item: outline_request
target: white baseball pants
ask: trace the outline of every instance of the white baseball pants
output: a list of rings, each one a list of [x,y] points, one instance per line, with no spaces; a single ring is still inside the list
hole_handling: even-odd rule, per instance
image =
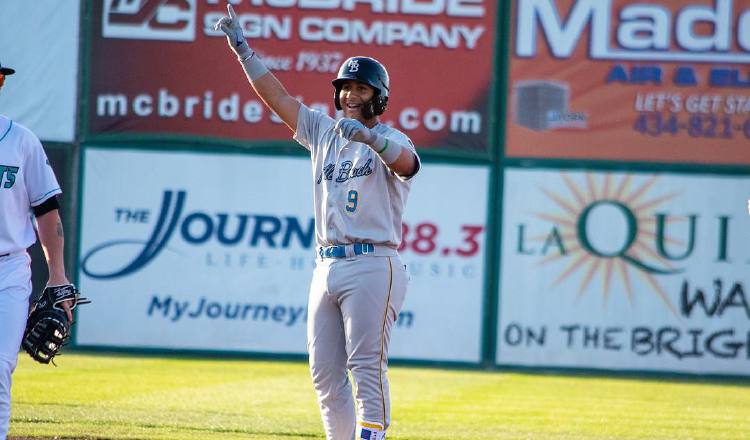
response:
[[[19,349],[26,323],[29,307],[29,299],[31,292],[31,281],[30,258],[26,252],[21,252],[0,258],[0,440],[6,440],[10,420],[11,392],[12,374],[16,367]]]
[[[390,401],[387,374],[388,361],[387,357],[391,328],[397,317],[405,297],[409,276],[399,256],[380,256],[363,255],[350,258],[318,258],[311,283],[308,308],[307,343],[312,379],[317,396],[327,440],[353,440],[356,432],[364,438],[383,438],[390,422]],[[352,390],[347,371],[351,372],[354,385],[355,412]],[[363,428],[370,431],[363,434]]]

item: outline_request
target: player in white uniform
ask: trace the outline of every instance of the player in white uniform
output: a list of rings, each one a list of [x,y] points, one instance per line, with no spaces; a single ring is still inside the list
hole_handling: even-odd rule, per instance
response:
[[[18,353],[28,314],[31,285],[30,258],[26,250],[37,241],[31,216],[36,216],[37,230],[46,258],[49,271],[48,286],[69,284],[64,269],[62,224],[59,218],[57,196],[61,191],[39,139],[28,129],[0,114],[0,440],[6,440],[9,425],[11,398],[10,391],[12,374],[16,366]],[[13,74],[14,70],[0,65],[0,90],[7,76]],[[62,305],[72,323],[71,304],[67,302]]]
[[[389,92],[389,80],[385,67],[370,57],[354,57],[345,61],[334,81],[334,101],[345,117],[337,121],[320,112],[311,110],[289,94],[274,75],[270,73],[247,44],[232,7],[228,5],[229,16],[220,19],[215,26],[227,34],[230,47],[237,55],[254,90],[294,133],[294,139],[310,151],[312,161],[316,236],[318,257],[309,292],[307,342],[312,379],[317,393],[326,436],[330,440],[383,440],[390,421],[390,403],[387,376],[387,354],[391,328],[405,298],[408,275],[397,251],[402,236],[402,215],[410,187],[409,179],[418,172],[420,164],[415,148],[406,135],[377,121],[386,108]],[[354,397],[347,371],[351,372],[354,383]]]

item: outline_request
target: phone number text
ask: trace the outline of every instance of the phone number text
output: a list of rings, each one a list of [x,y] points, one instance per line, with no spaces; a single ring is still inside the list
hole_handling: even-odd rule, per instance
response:
[[[739,137],[750,139],[750,118],[743,120],[738,120],[729,116],[703,115],[693,115],[685,117],[675,114],[652,113],[639,113],[633,125],[633,129],[641,134],[656,137],[667,135],[676,135],[685,133],[691,137],[698,138],[723,139],[733,139]]]

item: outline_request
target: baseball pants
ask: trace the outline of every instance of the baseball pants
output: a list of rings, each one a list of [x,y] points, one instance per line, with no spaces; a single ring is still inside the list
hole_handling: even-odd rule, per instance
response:
[[[26,252],[20,252],[0,258],[0,440],[6,440],[10,420],[11,392],[11,378],[17,364],[19,348],[25,327],[29,308],[29,299],[31,292],[31,281],[30,258]]]
[[[390,423],[390,401],[387,374],[387,356],[391,330],[403,303],[409,278],[406,268],[399,256],[371,256],[364,255],[346,259],[324,258],[318,259],[311,283],[308,308],[307,344],[311,374],[318,400],[327,440],[353,440],[356,433],[368,428],[376,434],[364,438],[383,438]],[[354,386],[354,396],[348,375],[350,370]]]

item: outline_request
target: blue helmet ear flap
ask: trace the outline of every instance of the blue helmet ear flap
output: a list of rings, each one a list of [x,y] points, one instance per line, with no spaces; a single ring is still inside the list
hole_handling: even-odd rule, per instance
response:
[[[376,115],[382,115],[386,109],[387,105],[388,97],[386,96],[382,96],[378,95],[373,98],[373,110]]]

